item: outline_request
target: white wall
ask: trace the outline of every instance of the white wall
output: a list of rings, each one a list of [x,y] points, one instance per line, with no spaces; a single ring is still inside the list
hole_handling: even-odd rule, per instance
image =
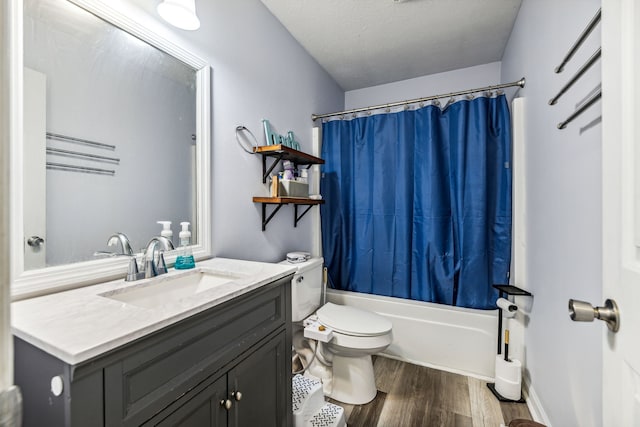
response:
[[[506,82],[525,76],[528,84],[520,92],[526,103],[525,123],[527,190],[527,261],[526,286],[534,295],[525,333],[526,373],[550,425],[587,427],[601,425],[601,341],[603,324],[572,323],[568,317],[567,302],[570,297],[601,304],[601,146],[600,103],[594,106],[564,130],[558,130],[555,126],[573,112],[576,104],[601,83],[599,63],[591,70],[553,107],[547,103],[595,50],[600,44],[599,26],[561,74],[554,74],[554,69],[601,5],[598,0],[524,0],[502,60],[502,81]]]
[[[435,74],[415,78],[371,87],[349,91],[345,93],[345,109],[361,108],[369,106],[442,94],[498,84],[500,83],[500,61],[487,64]]]

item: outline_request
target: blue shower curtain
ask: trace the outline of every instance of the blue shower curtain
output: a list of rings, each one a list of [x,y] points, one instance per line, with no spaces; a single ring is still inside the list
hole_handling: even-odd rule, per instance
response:
[[[495,308],[497,293],[490,285],[507,283],[511,250],[511,218],[510,117],[505,95],[494,98],[483,97],[453,103],[442,112],[439,107],[429,106],[414,110],[374,115],[347,120],[333,120],[323,124],[322,156],[325,160],[321,182],[321,191],[326,203],[321,207],[323,251],[331,288],[483,309]]]

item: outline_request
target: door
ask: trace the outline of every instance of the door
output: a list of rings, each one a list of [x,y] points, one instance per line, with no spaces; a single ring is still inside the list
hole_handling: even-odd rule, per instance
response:
[[[603,0],[602,14],[603,140],[602,144],[603,164],[603,299],[612,298],[618,303],[620,315],[620,332],[614,333],[603,327],[605,337],[603,344],[603,426],[640,426],[640,51],[640,4],[635,0]]]
[[[24,270],[30,270],[46,267],[45,249],[46,237],[46,75],[25,67],[24,72],[24,151],[23,184],[25,189],[23,198],[24,236]]]
[[[287,414],[291,413],[292,408],[290,395],[287,396],[285,381],[291,381],[290,373],[286,372],[285,349],[285,331],[277,336],[252,353],[228,373],[228,398],[233,401],[229,414],[229,427],[276,427],[290,425],[290,419],[287,423]]]
[[[225,400],[227,393],[227,377],[224,375],[189,400],[168,416],[158,423],[153,422],[149,424],[165,427],[173,426],[188,427],[227,427],[227,413],[221,405]]]

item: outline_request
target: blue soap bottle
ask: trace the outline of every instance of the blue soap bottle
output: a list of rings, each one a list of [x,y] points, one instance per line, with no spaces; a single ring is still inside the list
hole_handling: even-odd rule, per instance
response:
[[[180,244],[178,251],[178,255],[176,259],[174,267],[179,270],[184,269],[191,269],[195,267],[195,263],[190,244],[191,237],[191,233],[188,228],[190,224],[189,222],[180,222],[182,229],[179,234]]]

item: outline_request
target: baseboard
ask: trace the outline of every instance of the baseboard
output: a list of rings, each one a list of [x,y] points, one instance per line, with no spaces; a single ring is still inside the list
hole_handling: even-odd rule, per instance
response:
[[[541,423],[548,427],[552,427],[552,426],[539,398],[530,382],[528,378],[524,378],[523,385],[523,390],[528,408],[534,421]]]

